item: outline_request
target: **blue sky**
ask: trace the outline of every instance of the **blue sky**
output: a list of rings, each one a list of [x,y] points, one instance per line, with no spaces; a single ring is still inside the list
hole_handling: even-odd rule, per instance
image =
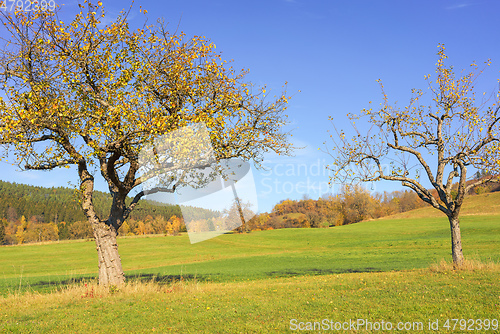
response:
[[[247,1],[229,0],[207,0],[159,1],[136,1],[130,17],[132,27],[141,24],[143,16],[138,13],[139,5],[148,10],[150,21],[163,16],[173,32],[177,26],[189,36],[202,35],[211,39],[226,60],[233,59],[234,68],[251,69],[247,79],[258,85],[266,84],[271,91],[279,94],[284,83],[288,81],[288,93],[292,95],[287,112],[290,120],[288,130],[293,130],[293,142],[305,148],[296,152],[294,157],[269,156],[265,163],[271,170],[265,171],[253,170],[259,202],[259,211],[269,211],[275,203],[286,198],[300,199],[305,193],[313,199],[327,191],[328,176],[322,167],[329,162],[329,157],[318,150],[329,135],[326,131],[334,129],[327,116],[334,116],[336,128],[350,129],[346,113],[356,113],[373,101],[375,106],[382,101],[377,79],[381,79],[391,100],[402,104],[408,100],[411,88],[426,88],[424,74],[434,73],[438,43],[445,43],[450,63],[457,69],[465,68],[474,60],[481,63],[491,57],[492,65],[481,78],[478,89],[490,92],[496,87],[500,68],[500,37],[497,24],[500,2],[494,0],[372,1],[258,0]],[[43,186],[65,186],[78,183],[75,170],[60,170],[49,172],[20,172],[3,161],[0,165],[0,179]],[[102,0],[109,17],[115,17],[127,2]],[[66,14],[76,11],[76,2],[59,0]],[[400,184],[374,184],[374,190],[400,190]],[[107,191],[101,181],[97,186],[99,190]]]

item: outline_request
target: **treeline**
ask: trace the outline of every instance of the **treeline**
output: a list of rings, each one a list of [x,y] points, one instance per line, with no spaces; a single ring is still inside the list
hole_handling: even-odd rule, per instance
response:
[[[374,219],[427,206],[413,191],[409,190],[370,194],[369,191],[358,185],[344,185],[337,196],[330,195],[316,200],[305,198],[301,200],[284,200],[275,205],[271,213],[263,213],[252,218],[247,225],[247,230],[261,230],[285,228],[312,228],[345,225],[355,223],[369,219]],[[490,192],[500,191],[500,185],[496,183],[491,183],[471,188],[468,195],[475,195]],[[491,176],[486,172],[477,172],[474,179],[467,183],[473,182]],[[458,190],[454,189],[450,195],[456,196]],[[434,189],[430,192],[437,197],[437,193]]]
[[[23,216],[17,221],[9,222],[4,219],[0,219],[0,245],[5,245],[22,244],[35,242],[52,241],[72,239],[93,239],[93,233],[91,225],[86,221],[77,221],[72,223],[60,222],[57,224],[53,222],[45,223],[38,221],[34,215],[28,220]],[[172,215],[168,220],[161,216],[152,216],[147,215],[144,220],[128,219],[119,230],[119,236],[127,236],[153,234],[177,235],[181,232],[186,231],[182,218]]]
[[[92,228],[84,217],[78,202],[78,193],[68,188],[45,188],[0,181],[0,245],[71,239],[93,238]],[[238,229],[239,232],[286,228],[312,228],[336,226],[350,224],[365,220],[378,218],[415,209],[426,205],[412,190],[397,191],[372,194],[361,186],[347,185],[342,187],[339,194],[326,196],[315,200],[307,198],[300,200],[284,200],[275,205],[271,213],[265,213],[255,216],[243,226]],[[182,217],[181,207],[173,205],[165,205],[152,201],[142,200],[119,230],[121,236],[131,235],[162,234],[175,235],[186,230]],[[224,228],[224,223],[220,219],[221,213],[194,207],[182,207],[182,211],[194,219],[193,230],[200,231]],[[101,217],[105,217],[111,204],[112,199],[109,194],[96,191],[93,198],[96,210]],[[469,195],[473,195],[500,190],[500,184],[481,185],[470,190]],[[235,205],[223,215],[230,221],[237,221],[240,217]],[[244,203],[242,209],[246,216],[254,215],[248,209]],[[490,175],[483,173],[477,173],[474,181]],[[457,195],[454,189],[452,196]]]
[[[79,201],[79,195],[76,190],[62,187],[52,188],[47,188],[0,181],[0,245],[71,239],[93,238],[92,229],[82,211]],[[168,205],[146,200],[142,200],[119,231],[120,235],[136,235],[161,233],[172,234],[177,234],[185,229],[182,219],[181,207],[174,205]],[[93,198],[94,205],[99,216],[105,218],[111,205],[112,200],[111,195],[100,191],[95,191]],[[191,207],[183,207],[182,210],[191,212],[191,216],[195,214],[200,219],[209,219],[215,217],[220,213],[214,211]]]
[[[426,205],[418,197],[413,191],[395,191],[387,193],[371,195],[369,191],[357,185],[345,185],[338,195],[325,196],[316,200],[305,198],[301,200],[284,200],[275,205],[271,213],[261,214],[251,219],[247,224],[249,230],[259,230],[285,228],[296,228],[300,227],[313,228],[346,225],[369,219],[378,218],[396,213],[412,210]]]
[[[86,220],[86,218],[79,203],[79,194],[77,190],[63,187],[49,188],[0,181],[0,219],[3,218],[10,222],[19,220],[21,216],[25,216],[27,220],[34,216],[38,221],[44,223],[53,222],[57,224],[62,221],[69,223]],[[142,220],[149,215],[159,215],[168,218],[173,215],[181,216],[181,212],[179,207],[175,205],[158,205],[154,202],[145,200],[139,203],[138,210],[134,210],[129,217],[138,220]],[[104,217],[108,214],[112,201],[111,194],[98,191],[94,191],[93,202],[97,213],[100,217]],[[132,197],[127,200],[131,201]]]

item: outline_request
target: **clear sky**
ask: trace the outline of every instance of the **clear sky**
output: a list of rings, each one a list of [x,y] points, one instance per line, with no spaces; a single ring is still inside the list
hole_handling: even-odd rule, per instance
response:
[[[292,95],[287,112],[290,120],[288,130],[293,130],[293,142],[304,148],[296,152],[294,157],[269,156],[265,163],[270,169],[266,171],[253,170],[259,203],[259,211],[269,211],[275,203],[286,198],[298,199],[305,195],[315,198],[331,190],[327,189],[328,177],[324,169],[330,158],[319,150],[329,135],[326,131],[334,129],[327,116],[333,116],[337,128],[350,129],[346,113],[357,113],[371,101],[376,105],[381,102],[380,90],[376,80],[381,78],[391,101],[397,100],[402,104],[408,100],[411,88],[426,88],[424,75],[434,73],[438,43],[445,43],[450,63],[457,69],[466,68],[474,60],[481,63],[491,57],[492,65],[481,78],[479,88],[491,92],[496,86],[500,68],[500,36],[498,32],[498,17],[500,2],[496,0],[458,0],[380,1],[250,0],[145,0],[136,2],[130,15],[132,27],[142,23],[143,17],[138,11],[140,5],[147,10],[150,21],[162,16],[174,32],[177,26],[189,36],[200,35],[208,37],[227,60],[234,59],[233,67],[250,69],[249,80],[259,85],[266,84],[271,91],[279,94],[284,83],[288,81],[288,93]],[[20,172],[3,161],[0,165],[0,179],[43,186],[64,186],[77,183],[76,170],[69,170]],[[110,17],[115,17],[124,6],[128,6],[127,1],[103,0],[103,4]],[[76,1],[56,1],[65,13],[75,13]],[[399,190],[401,184],[375,184],[373,190]],[[97,189],[106,191],[104,183],[100,182]]]

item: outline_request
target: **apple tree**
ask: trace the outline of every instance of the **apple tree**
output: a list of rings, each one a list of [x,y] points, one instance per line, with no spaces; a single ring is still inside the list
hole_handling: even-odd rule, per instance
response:
[[[116,240],[117,232],[143,196],[160,191],[173,192],[181,183],[175,172],[164,186],[140,191],[147,178],[140,171],[139,156],[142,149],[160,136],[192,124],[204,124],[208,130],[216,160],[238,158],[260,164],[265,152],[288,154],[292,148],[282,127],[286,124],[285,109],[289,99],[284,93],[266,100],[266,88],[255,86],[244,78],[248,71],[235,71],[216,51],[213,43],[201,36],[189,38],[182,33],[170,33],[162,20],[132,30],[127,19],[130,10],[123,12],[109,23],[101,2],[95,4],[85,1],[79,5],[79,12],[68,22],[60,18],[61,10],[5,11],[0,13],[4,38],[0,53],[1,96],[0,101],[0,143],[5,147],[4,155],[14,156],[18,165],[25,170],[50,170],[75,166],[78,174],[82,208],[93,229],[98,254],[99,283],[103,285],[118,285],[125,281]],[[100,217],[96,212],[92,200],[95,178],[99,174],[106,181],[113,199],[108,216]],[[179,168],[172,162],[168,167],[173,171]]]
[[[379,80],[384,98],[379,109],[363,109],[361,115],[349,115],[354,128],[352,138],[348,138],[345,131],[336,130],[336,135],[331,135],[333,145],[326,149],[333,159],[329,167],[333,172],[332,181],[343,183],[348,182],[373,182],[383,180],[398,182],[414,191],[421,200],[444,213],[448,217],[451,233],[451,248],[454,265],[459,268],[464,261],[459,220],[460,213],[466,194],[474,187],[490,182],[499,182],[500,166],[500,115],[499,90],[495,91],[492,97],[482,93],[481,101],[477,101],[474,85],[478,76],[484,69],[479,69],[476,63],[472,63],[470,72],[456,76],[452,67],[445,66],[446,55],[444,45],[439,45],[438,59],[435,79],[431,80],[431,75],[425,77],[429,85],[429,95],[420,90],[413,90],[409,103],[401,108],[390,102]],[[479,179],[473,179],[474,169],[489,171],[489,176]],[[367,125],[366,130],[359,130],[359,124]],[[428,188],[424,182],[429,182],[432,188]],[[485,68],[491,63],[487,60]]]

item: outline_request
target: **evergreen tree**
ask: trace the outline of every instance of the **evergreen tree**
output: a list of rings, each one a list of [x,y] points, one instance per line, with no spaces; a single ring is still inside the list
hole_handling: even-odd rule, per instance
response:
[[[3,221],[0,221],[0,245],[4,245],[6,244],[6,240],[5,225]]]

